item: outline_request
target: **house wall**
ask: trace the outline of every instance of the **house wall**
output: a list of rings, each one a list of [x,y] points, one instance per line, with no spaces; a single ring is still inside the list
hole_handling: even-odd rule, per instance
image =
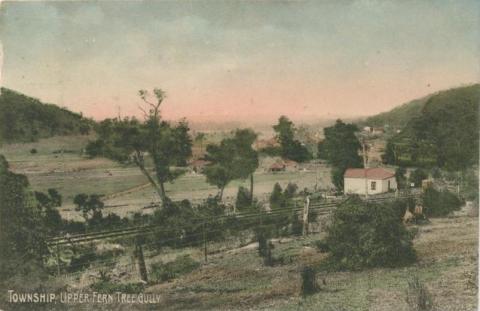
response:
[[[393,191],[397,188],[396,181],[394,177],[382,180],[380,179],[367,179],[368,187],[368,194],[376,194],[388,192],[388,181],[390,181],[390,187]],[[361,178],[344,178],[344,192],[347,194],[358,194],[365,195],[365,179]],[[376,189],[374,190],[371,189],[371,182],[376,182]]]

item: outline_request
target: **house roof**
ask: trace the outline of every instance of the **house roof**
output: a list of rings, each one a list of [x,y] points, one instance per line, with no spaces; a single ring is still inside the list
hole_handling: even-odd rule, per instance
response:
[[[394,172],[387,170],[383,168],[369,168],[365,169],[361,168],[350,168],[345,171],[344,177],[347,178],[365,178],[365,176],[369,179],[385,179],[390,178],[395,176]]]
[[[270,167],[270,169],[281,169],[285,168],[285,164],[280,162],[277,162],[273,163]]]

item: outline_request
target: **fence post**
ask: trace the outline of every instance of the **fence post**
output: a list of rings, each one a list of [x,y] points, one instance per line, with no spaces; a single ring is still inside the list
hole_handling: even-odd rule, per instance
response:
[[[309,196],[307,196],[304,204],[303,215],[303,236],[309,235],[308,234],[308,216],[309,210],[310,200]]]
[[[148,282],[148,278],[147,271],[145,263],[142,245],[139,241],[136,241],[135,246],[135,256],[137,260],[140,276],[143,281]]]
[[[56,253],[57,269],[57,274],[59,277],[60,273],[60,266],[59,251],[59,247],[58,242],[57,240],[56,247]]]
[[[204,259],[206,263],[207,261],[207,241],[206,237],[205,222],[203,222],[203,234],[204,250]]]

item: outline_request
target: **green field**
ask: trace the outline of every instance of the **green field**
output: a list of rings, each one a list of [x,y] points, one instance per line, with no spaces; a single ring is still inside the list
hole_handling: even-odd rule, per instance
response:
[[[25,174],[29,179],[32,189],[39,191],[45,191],[49,188],[56,188],[63,197],[64,203],[61,209],[63,217],[80,219],[79,213],[75,212],[72,203],[74,196],[79,193],[111,195],[121,192],[127,192],[104,201],[107,206],[120,206],[105,209],[106,211],[116,213],[122,216],[138,211],[150,212],[142,208],[152,202],[158,202],[159,198],[153,188],[148,186],[131,192],[127,190],[149,183],[136,166],[126,166],[104,158],[98,158],[90,159],[82,154],[82,150],[88,141],[89,137],[81,136],[73,137],[55,137],[38,141],[40,142],[4,145],[0,149],[0,154],[4,154],[15,172]],[[257,198],[262,201],[268,200],[268,194],[272,191],[274,183],[278,182],[284,187],[290,182],[297,184],[300,190],[307,188],[312,189],[317,183],[318,187],[327,188],[331,186],[329,169],[323,166],[313,170],[299,170],[287,172],[271,173],[266,172],[266,164],[262,164],[254,176],[254,193]],[[199,202],[218,193],[218,189],[206,183],[205,176],[193,173],[187,173],[171,183],[166,184],[167,195],[174,200],[188,199],[194,202]],[[226,187],[223,197],[228,204],[234,202],[238,187],[250,185],[247,181],[235,180]],[[261,159],[261,163],[271,163],[271,159]],[[29,152],[34,148],[38,151],[34,155]]]

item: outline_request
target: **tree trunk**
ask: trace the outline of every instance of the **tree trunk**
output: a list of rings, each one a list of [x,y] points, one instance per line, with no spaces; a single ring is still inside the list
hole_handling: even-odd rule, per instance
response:
[[[154,188],[159,196],[162,202],[163,203],[164,203],[165,193],[163,189],[163,185],[162,183],[160,188],[158,185],[152,177],[148,172],[144,166],[137,160],[135,160],[136,165],[138,166],[141,171],[147,178],[150,183]]]
[[[142,247],[141,243],[137,242],[136,241],[135,248],[135,256],[137,260],[138,263],[138,267],[141,279],[146,282],[148,282],[148,276],[145,261]]]
[[[250,204],[253,205],[253,201],[254,197],[253,194],[254,184],[254,180],[253,171],[250,176]]]
[[[224,189],[226,187],[222,187],[220,188],[219,197],[219,201],[222,201]]]
[[[160,182],[159,185],[160,183],[160,193],[161,199],[163,204],[165,204],[166,200],[166,193],[165,191],[164,182]]]

